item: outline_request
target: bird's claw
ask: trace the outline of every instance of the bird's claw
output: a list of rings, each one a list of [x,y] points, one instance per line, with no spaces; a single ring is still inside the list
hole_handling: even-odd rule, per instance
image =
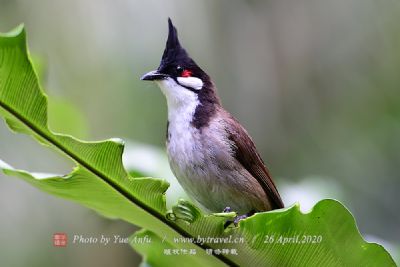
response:
[[[249,216],[246,214],[242,215],[239,215],[234,218],[233,222],[236,227],[237,227],[239,222],[242,220],[247,218]]]
[[[256,212],[254,211],[250,211],[249,213],[241,215],[238,215],[234,217],[233,221],[231,220],[227,220],[224,225],[224,229],[225,229],[230,225],[233,223],[235,227],[237,227],[240,221],[247,218],[251,216]]]
[[[224,213],[228,213],[233,211],[232,210],[231,207],[225,207],[222,212]]]
[[[233,223],[235,227],[237,227],[239,222],[244,219],[248,217],[248,215],[246,214],[242,215],[238,215],[232,220],[227,220],[224,225],[224,229],[225,229]]]

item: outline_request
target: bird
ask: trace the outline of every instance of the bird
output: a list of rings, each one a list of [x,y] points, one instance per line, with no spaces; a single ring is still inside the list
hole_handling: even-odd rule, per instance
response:
[[[168,36],[160,64],[158,68],[143,75],[140,80],[149,81],[154,81],[160,88],[166,99],[168,112],[168,116],[166,136],[166,149],[171,170],[189,197],[204,210],[211,213],[235,212],[236,216],[233,222],[237,225],[239,221],[252,215],[257,212],[268,211],[285,207],[275,184],[251,137],[242,125],[227,111],[223,108],[214,83],[209,76],[189,55],[179,42],[177,29],[168,17]]]

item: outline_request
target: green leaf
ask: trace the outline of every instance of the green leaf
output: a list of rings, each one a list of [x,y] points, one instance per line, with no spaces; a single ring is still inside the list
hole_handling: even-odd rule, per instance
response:
[[[76,163],[75,169],[68,175],[39,175],[16,169],[0,161],[0,167],[6,174],[19,177],[45,192],[74,201],[92,209],[108,217],[118,218],[147,229],[139,232],[130,238],[132,246],[145,256],[145,260],[154,266],[168,266],[177,265],[177,258],[164,254],[164,249],[175,249],[174,252],[196,251],[195,255],[184,255],[179,257],[179,262],[185,260],[185,265],[202,266],[242,265],[247,266],[279,266],[283,265],[312,266],[341,266],[345,265],[368,266],[395,266],[391,256],[379,245],[365,242],[358,231],[352,215],[342,204],[333,200],[324,200],[318,203],[310,213],[302,214],[297,206],[258,214],[240,222],[239,228],[231,227],[225,230],[223,226],[226,220],[234,217],[234,213],[225,214],[205,215],[190,202],[182,200],[167,213],[165,202],[165,193],[169,184],[162,180],[151,178],[131,177],[126,171],[122,163],[123,142],[118,139],[95,142],[84,142],[67,135],[54,133],[48,128],[47,107],[47,98],[40,88],[27,51],[24,31],[21,25],[11,32],[0,36],[0,113],[13,131],[31,135],[43,144],[59,151]],[[145,235],[151,237],[151,243],[135,242]]]

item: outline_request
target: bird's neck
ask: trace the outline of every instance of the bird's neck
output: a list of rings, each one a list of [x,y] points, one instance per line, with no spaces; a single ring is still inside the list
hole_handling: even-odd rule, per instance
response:
[[[197,95],[193,94],[192,96],[188,97],[187,101],[184,102],[180,101],[176,101],[176,99],[171,99],[167,98],[168,112],[168,120],[170,124],[182,124],[182,126],[189,126],[193,119],[197,108],[200,104]]]

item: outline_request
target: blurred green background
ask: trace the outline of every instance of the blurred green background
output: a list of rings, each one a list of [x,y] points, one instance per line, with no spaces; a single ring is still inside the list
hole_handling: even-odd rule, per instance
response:
[[[163,50],[167,34],[167,16],[171,17],[178,28],[181,42],[195,60],[209,73],[216,83],[224,105],[248,130],[275,178],[286,206],[299,201],[304,211],[308,210],[321,198],[336,198],[343,202],[354,214],[361,232],[367,240],[382,243],[399,263],[400,221],[398,203],[400,150],[400,2],[363,0],[309,1],[305,0],[249,1],[146,1],[122,0],[108,1],[0,0],[0,31],[5,32],[23,22],[27,30],[30,50],[41,69],[42,84],[50,98],[50,125],[53,130],[69,133],[89,141],[119,136],[128,142],[124,160],[127,167],[149,175],[166,178],[173,184],[167,195],[169,205],[184,194],[170,173],[165,159],[164,144],[166,121],[166,102],[156,85],[139,81],[142,74],[157,67]],[[0,174],[0,266],[137,266],[142,259],[127,245],[70,245],[66,248],[54,248],[51,235],[56,232],[89,236],[114,235],[129,236],[136,228],[123,222],[104,219],[93,212],[77,205],[45,194],[14,178]],[[0,158],[17,168],[39,172],[68,173],[73,164],[56,153],[41,146],[27,136],[13,134],[0,122]]]

